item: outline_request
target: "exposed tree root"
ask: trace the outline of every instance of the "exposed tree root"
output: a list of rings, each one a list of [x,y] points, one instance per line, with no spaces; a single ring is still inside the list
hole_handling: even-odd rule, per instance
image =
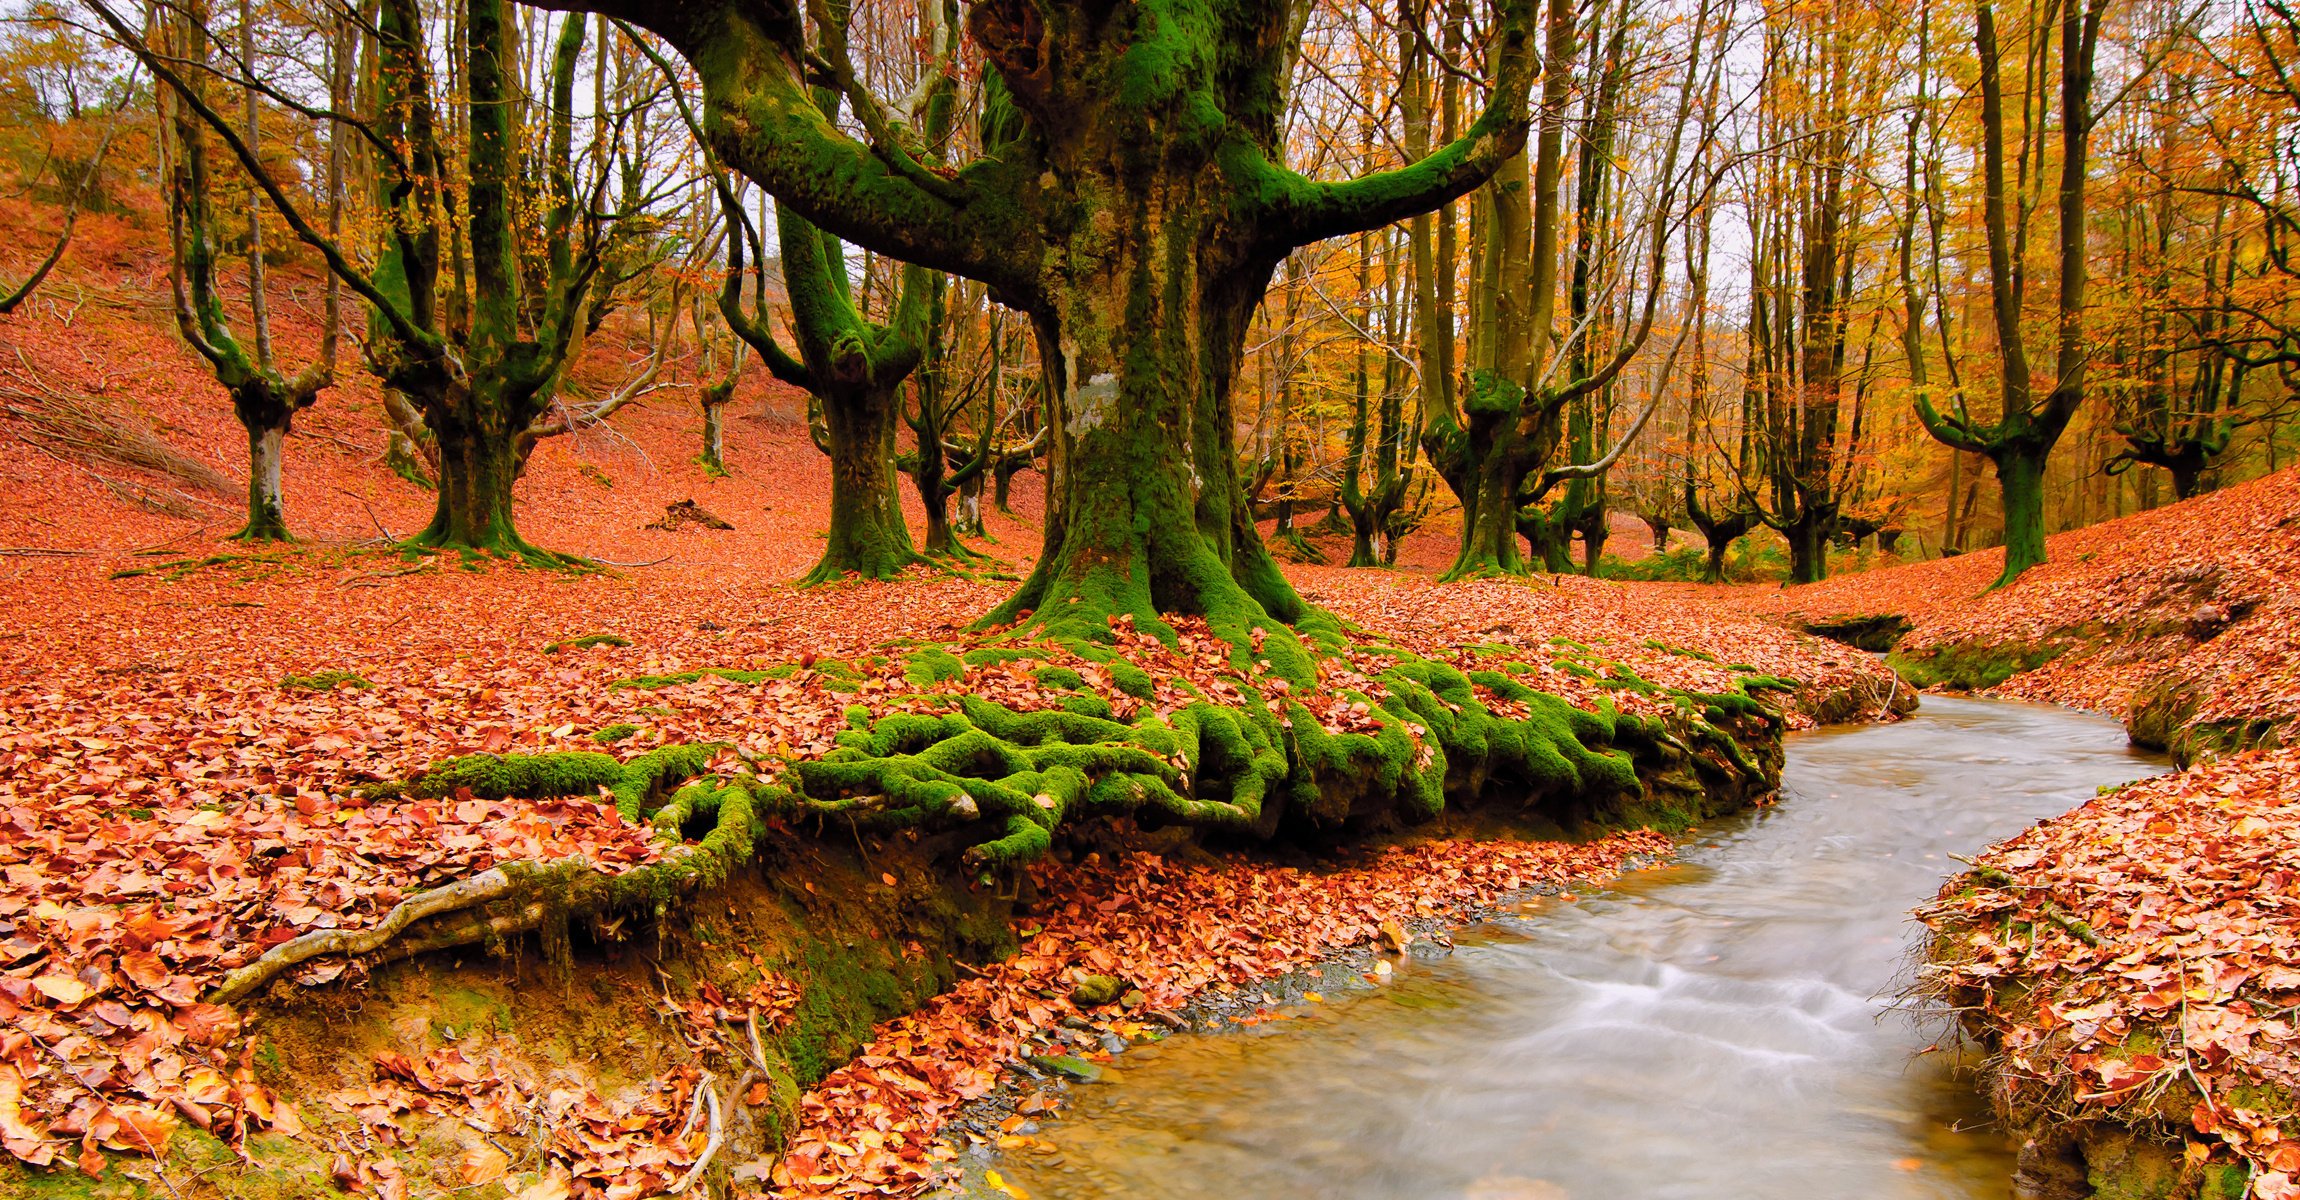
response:
[[[384,786],[377,792],[440,797],[467,790],[478,796],[567,796],[607,790],[627,820],[650,816],[667,848],[658,861],[612,876],[582,858],[507,863],[407,898],[371,929],[314,931],[283,943],[227,975],[206,997],[209,1003],[231,1003],[258,992],[289,969],[327,955],[375,955],[385,960],[541,930],[548,945],[563,943],[570,918],[602,919],[620,911],[647,908],[659,916],[676,897],[716,883],[753,853],[757,834],[756,799],[780,795],[780,789],[754,778],[691,781],[649,814],[647,808],[665,789],[698,775],[722,746],[701,744],[665,748],[620,764],[608,755],[578,752],[527,756],[478,755],[452,761],[402,784]],[[700,842],[686,842],[690,828],[710,822]]]
[[[1117,814],[1255,838],[1435,817],[1451,799],[1503,797],[1568,821],[1683,826],[1701,818],[1717,798],[1769,790],[1778,781],[1778,755],[1751,755],[1741,738],[1777,734],[1781,718],[1752,694],[1787,682],[1753,675],[1722,695],[1661,689],[1617,668],[1606,682],[1674,705],[1659,717],[1580,708],[1519,681],[1547,651],[1486,647],[1472,671],[1386,647],[1334,663],[1355,686],[1301,691],[1267,668],[1277,637],[1239,649],[1232,676],[1154,679],[1116,648],[1076,641],[914,649],[903,675],[921,690],[962,681],[969,667],[1074,655],[1104,673],[1119,700],[1145,699],[1126,720],[1070,667],[1041,666],[1035,674],[1057,706],[1025,712],[970,694],[932,690],[880,714],[858,704],[824,757],[707,775],[724,744],[673,744],[622,762],[601,752],[465,756],[370,795],[516,797],[606,795],[626,821],[652,821],[665,848],[659,860],[614,876],[581,859],[509,863],[406,899],[372,929],[318,931],[285,942],[227,976],[209,998],[224,1003],[254,994],[295,966],[326,955],[400,956],[540,931],[549,953],[563,953],[568,922],[576,917],[613,930],[627,911],[659,916],[680,896],[714,883],[753,853],[766,816],[834,818],[854,829],[951,828],[973,841],[962,862],[988,879],[1046,853],[1062,823]]]

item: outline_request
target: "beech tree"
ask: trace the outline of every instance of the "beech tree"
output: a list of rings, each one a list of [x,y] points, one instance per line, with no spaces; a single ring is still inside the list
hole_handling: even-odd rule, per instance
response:
[[[719,314],[776,379],[807,392],[814,444],[831,460],[831,517],[823,557],[799,582],[810,586],[853,576],[884,581],[925,558],[912,541],[896,484],[898,428],[904,414],[901,388],[916,374],[928,350],[930,323],[939,318],[940,274],[924,268],[903,266],[891,317],[885,323],[869,320],[855,299],[843,241],[795,212],[762,196],[759,222],[754,223],[742,203],[741,189],[719,166],[703,121],[680,91],[684,81],[675,64],[646,48],[674,87],[675,103],[704,152],[727,226],[727,264],[718,300]],[[951,85],[945,68],[955,49],[955,28],[946,23],[930,30],[928,81],[905,116],[935,136],[947,136],[952,117]],[[769,315],[762,230],[772,217],[795,355],[778,344]],[[846,9],[840,6],[818,24],[808,50],[818,60],[848,64]],[[837,87],[817,86],[807,95],[816,112],[836,121],[846,98]],[[879,128],[891,117],[879,112],[873,122]],[[746,248],[756,267],[746,274]],[[929,540],[928,553],[944,549]]]
[[[168,201],[172,291],[176,324],[183,337],[210,365],[228,395],[249,443],[248,519],[233,539],[259,543],[292,540],[285,519],[281,480],[284,441],[296,414],[313,404],[334,379],[341,320],[338,288],[332,275],[326,287],[320,347],[312,362],[292,374],[279,366],[270,323],[262,195],[254,185],[248,186],[244,212],[247,338],[236,333],[220,293],[216,175],[210,160],[208,130],[191,103],[163,89],[159,94],[167,125],[165,188]],[[184,68],[183,83],[204,107],[212,86],[211,13],[203,0],[191,0],[163,11],[158,23],[170,60]],[[339,21],[327,39],[329,59],[326,70],[331,104],[340,108],[349,99],[351,38]],[[325,172],[326,219],[331,236],[341,232],[344,147],[331,136]],[[240,142],[252,156],[262,155],[263,112],[257,87],[244,88]],[[256,70],[255,8],[244,0],[238,13],[237,56],[241,71]]]
[[[1517,155],[1484,197],[1483,261],[1473,288],[1470,384],[1456,412],[1442,405],[1427,414],[1424,447],[1463,508],[1461,545],[1444,578],[1524,572],[1521,536],[1535,546],[1544,565],[1564,570],[1562,512],[1543,502],[1559,484],[1602,476],[1636,438],[1658,406],[1650,403],[1605,452],[1587,461],[1559,462],[1574,402],[1608,387],[1639,354],[1654,326],[1667,285],[1666,256],[1684,199],[1705,195],[1714,181],[1699,170],[1679,171],[1690,130],[1697,164],[1714,127],[1713,111],[1694,127],[1704,77],[1714,78],[1719,57],[1709,52],[1721,29],[1713,4],[1698,4],[1684,55],[1683,75],[1661,135],[1652,186],[1624,256],[1639,299],[1604,353],[1583,353],[1596,306],[1585,282],[1571,300],[1574,320],[1557,330],[1561,237],[1566,227],[1561,184],[1566,133],[1582,32],[1573,0],[1550,0],[1546,17],[1545,64],[1532,165]],[[1591,119],[1609,120],[1600,105]],[[1609,54],[1601,72],[1615,67]],[[1629,20],[1625,6],[1614,19]]]
[[[572,90],[587,22],[563,20],[553,45],[549,95],[554,132],[542,139],[516,137],[515,33],[507,0],[465,0],[460,14],[464,56],[460,94],[443,98],[434,83],[426,17],[417,0],[380,0],[369,36],[374,57],[369,111],[327,108],[316,113],[357,133],[376,166],[375,209],[384,229],[373,251],[328,234],[269,171],[232,118],[210,100],[187,68],[149,46],[133,26],[100,0],[89,6],[237,159],[281,218],[369,308],[366,357],[384,386],[416,407],[436,448],[438,477],[434,517],[409,545],[499,554],[542,565],[570,565],[578,560],[536,548],[516,530],[511,503],[522,435],[542,415],[580,325],[612,214],[601,214],[605,174],[578,190],[564,124],[572,119]],[[524,239],[521,215],[535,180],[547,181],[541,229]],[[460,119],[463,169],[452,170],[451,111]]]
[[[1532,64],[1527,0],[1505,0],[1494,22],[1490,103],[1459,138],[1410,165],[1349,180],[1316,181],[1286,167],[1279,137],[1301,7],[1276,0],[1114,6],[1082,0],[988,0],[968,6],[965,21],[984,58],[982,156],[953,170],[931,169],[849,71],[810,55],[802,11],[787,2],[599,0],[570,6],[610,12],[659,34],[693,63],[704,87],[704,131],[720,160],[768,188],[782,204],[834,234],[917,265],[982,281],[993,299],[1029,314],[1048,354],[1051,494],[1043,551],[1031,576],[989,619],[1104,639],[1114,615],[1158,631],[1160,612],[1205,613],[1225,638],[1243,646],[1254,628],[1301,620],[1309,611],[1260,544],[1236,469],[1230,395],[1247,325],[1276,265],[1293,247],[1390,223],[1472,190],[1522,145]],[[808,80],[826,66],[847,95],[866,136],[850,136],[812,100]]]
[[[2049,455],[2084,400],[2091,349],[2085,342],[2088,213],[2086,193],[2094,59],[2107,0],[2070,0],[2059,9],[2060,177],[2057,196],[2054,326],[2050,377],[2039,386],[2023,330],[2026,271],[2018,250],[2026,244],[2029,205],[2019,205],[2017,222],[2008,210],[2007,137],[2000,46],[1994,5],[1983,1],[1974,12],[1981,98],[1983,213],[1991,307],[2000,359],[1998,415],[1992,420],[1971,412],[1960,389],[1950,410],[1944,414],[1921,389],[1915,403],[1924,427],[1944,445],[1986,456],[1996,467],[2003,509],[2005,564],[1993,587],[2004,587],[2045,559],[2044,474]],[[2031,104],[2022,98],[2022,172],[2044,170],[2041,161],[2032,163],[2025,147],[2032,130]],[[2047,71],[2036,70],[2036,121],[2042,121]],[[2035,32],[2049,28],[2045,13],[2039,10]]]

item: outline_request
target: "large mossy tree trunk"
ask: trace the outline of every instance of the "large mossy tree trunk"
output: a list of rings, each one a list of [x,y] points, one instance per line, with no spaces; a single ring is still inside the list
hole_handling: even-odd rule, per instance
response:
[[[1314,182],[1283,166],[1282,130],[1304,9],[1283,0],[1114,6],[1094,0],[980,0],[965,15],[985,58],[982,157],[948,174],[927,169],[897,140],[852,138],[809,100],[805,23],[796,7],[722,0],[562,0],[628,18],[664,36],[694,64],[706,94],[705,133],[721,160],[770,189],[781,203],[843,237],[920,266],[983,281],[995,300],[1028,313],[1057,361],[1049,362],[1050,500],[1043,550],[1029,579],[988,621],[1030,617],[1041,631],[1106,639],[1117,616],[1171,636],[1159,613],[1202,613],[1239,646],[1308,612],[1259,541],[1236,469],[1231,393],[1247,325],[1277,262],[1295,247],[1387,224],[1468,193],[1522,146],[1530,65],[1527,0],[1505,0],[1491,34],[1497,74],[1488,108],[1454,142],[1407,166],[1343,182]],[[928,4],[930,21],[955,16],[956,4]],[[838,56],[816,55],[845,78]]]
[[[822,560],[800,581],[803,586],[834,581],[850,573],[877,580],[890,579],[918,559],[902,508],[894,467],[900,395],[890,387],[857,391],[823,407],[831,459],[831,516]]]
[[[1053,411],[1056,519],[1049,520],[1044,551],[1029,579],[989,620],[997,623],[1030,611],[1049,633],[1106,638],[1110,618],[1128,616],[1143,628],[1163,628],[1160,613],[1201,614],[1225,637],[1243,644],[1254,626],[1297,620],[1305,607],[1264,549],[1235,471],[1227,386],[1241,360],[1246,323],[1275,265],[1277,257],[1225,244],[1221,223],[1210,219],[1206,180],[1177,180],[1139,197],[1109,178],[1085,189],[1109,219],[1065,256],[1084,270],[1055,302],[1053,343],[1060,357]],[[1115,129],[1098,154],[1125,143]]]
[[[435,396],[413,391],[426,409],[438,452],[438,473],[434,516],[409,542],[420,547],[485,552],[528,560],[549,561],[558,558],[529,544],[517,531],[513,508],[513,488],[520,469],[517,436],[541,409],[532,395],[520,396],[521,387],[499,380],[437,380]]]
[[[2046,559],[2046,525],[2044,507],[2044,476],[2051,443],[2030,439],[2003,442],[1990,453],[2000,484],[2006,562],[2000,581],[2007,582]]]

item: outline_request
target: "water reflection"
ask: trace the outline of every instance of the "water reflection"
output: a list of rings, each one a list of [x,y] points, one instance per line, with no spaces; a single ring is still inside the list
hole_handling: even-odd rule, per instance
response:
[[[2128,750],[2119,725],[2057,708],[1930,698],[1920,716],[1899,725],[1795,737],[1781,804],[1709,829],[1679,863],[1572,901],[1540,900],[1463,935],[1453,956],[1405,965],[1393,984],[1293,1010],[1299,1018],[1217,1036],[1183,1036],[1126,1055],[1122,1082],[1081,1089],[1069,1114],[1039,1132],[1059,1153],[1005,1156],[996,1169],[1036,1199],[1279,1197],[1594,1200],[1601,1198],[2006,1197],[2011,1149],[1940,1055],[1914,1058],[1927,1036],[1885,1005],[1907,965],[1907,906],[1928,895],[1961,854],[2156,768]]]

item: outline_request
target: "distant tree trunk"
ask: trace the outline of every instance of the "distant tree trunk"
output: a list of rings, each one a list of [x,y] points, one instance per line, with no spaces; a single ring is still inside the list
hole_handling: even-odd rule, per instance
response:
[[[249,514],[246,525],[235,536],[240,540],[260,542],[291,540],[284,518],[281,479],[283,441],[287,431],[285,420],[276,425],[264,425],[252,422],[243,416],[242,423],[247,431],[250,443]]]
[[[824,554],[815,567],[799,581],[802,586],[831,582],[853,573],[867,579],[890,579],[919,558],[911,542],[896,483],[894,467],[900,399],[893,387],[860,390],[822,408],[831,450],[831,512]]]

